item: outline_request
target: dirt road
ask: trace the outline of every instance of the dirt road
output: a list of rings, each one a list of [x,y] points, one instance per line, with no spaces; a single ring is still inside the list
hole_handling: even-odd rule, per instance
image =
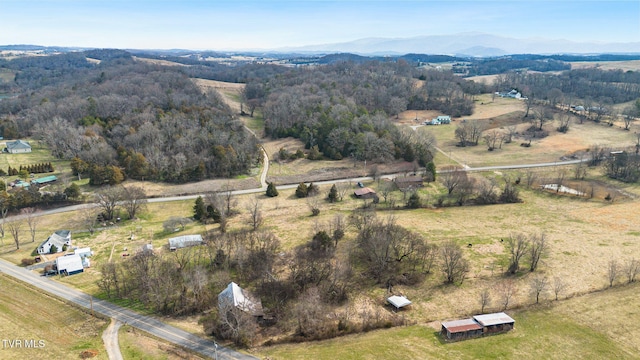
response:
[[[122,323],[112,318],[110,323],[103,333],[102,337],[108,356],[109,360],[123,360],[119,345],[118,338],[118,331],[122,324]]]

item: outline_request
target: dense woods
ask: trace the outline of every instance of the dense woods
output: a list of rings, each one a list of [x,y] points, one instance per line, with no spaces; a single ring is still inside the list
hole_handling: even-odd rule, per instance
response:
[[[266,133],[273,137],[293,136],[304,141],[307,148],[312,149],[316,147],[326,157],[333,159],[352,157],[362,160],[382,162],[394,159],[402,159],[406,161],[418,161],[423,167],[431,160],[432,155],[429,149],[394,125],[388,118],[408,109],[436,109],[455,116],[472,113],[472,97],[463,86],[464,81],[447,72],[417,70],[404,61],[395,63],[369,62],[361,64],[343,62],[311,69],[298,70],[264,81],[254,81],[247,84],[246,100],[256,102],[263,106]]]
[[[244,173],[259,160],[257,140],[247,132],[215,92],[203,93],[180,69],[133,62],[129,54],[94,51],[85,55],[107,59],[97,65],[92,65],[83,54],[73,53],[55,56],[50,66],[32,64],[33,60],[4,64],[20,70],[13,85],[25,90],[33,88],[37,90],[0,102],[0,112],[5,133],[42,139],[50,148],[55,157],[67,159],[79,159],[85,173],[91,176],[94,184],[113,183],[113,174],[99,175],[118,167],[124,177],[175,182],[184,182],[219,176],[227,177]]]

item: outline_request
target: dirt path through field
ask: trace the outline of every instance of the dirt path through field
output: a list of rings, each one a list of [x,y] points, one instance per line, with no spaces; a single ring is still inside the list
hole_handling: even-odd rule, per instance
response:
[[[114,319],[112,319],[109,325],[103,333],[102,337],[108,356],[109,360],[123,360],[119,345],[118,338],[118,331],[122,324],[122,323]]]

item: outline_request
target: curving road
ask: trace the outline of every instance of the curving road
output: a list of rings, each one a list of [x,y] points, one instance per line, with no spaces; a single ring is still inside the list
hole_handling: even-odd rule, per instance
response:
[[[154,318],[136,313],[132,311],[102,300],[94,298],[82,292],[45,277],[39,276],[23,268],[18,267],[4,260],[0,260],[0,271],[35,287],[89,310],[111,318],[122,323],[135,327],[156,337],[175,344],[209,358],[217,358],[223,360],[256,360],[253,356],[240,353],[218,345],[211,341],[204,339],[185,331],[166,324]]]

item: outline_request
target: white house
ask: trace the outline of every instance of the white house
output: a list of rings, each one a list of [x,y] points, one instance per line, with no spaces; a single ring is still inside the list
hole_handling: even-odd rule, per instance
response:
[[[25,141],[21,140],[17,140],[15,141],[7,142],[6,145],[6,151],[13,154],[18,153],[29,153],[33,150],[32,149],[29,143]]]
[[[59,274],[71,275],[82,272],[84,271],[83,260],[79,255],[75,254],[68,254],[70,255],[61,256],[56,259],[56,268]]]
[[[235,282],[231,282],[218,296],[218,303],[219,311],[225,311],[225,309],[236,308],[244,312],[249,313],[254,316],[263,316],[264,314],[261,301],[257,298],[237,285]]]
[[[201,235],[197,234],[195,235],[187,235],[171,238],[169,240],[169,249],[173,251],[181,248],[200,245],[203,243],[203,239]]]
[[[74,250],[74,254],[80,256],[81,260],[82,258],[82,263],[84,268],[90,267],[90,261],[89,256],[90,258],[93,254],[93,253],[89,247],[84,247],[86,248],[79,248]]]
[[[441,124],[450,124],[451,122],[451,117],[447,115],[439,115],[441,116],[437,116],[436,120],[435,118],[434,120],[438,121]]]
[[[38,254],[47,254],[51,253],[51,248],[54,244],[56,248],[56,252],[62,252],[65,245],[68,247],[71,246],[71,234],[70,230],[58,230],[51,235],[42,243],[38,246],[37,250]]]

